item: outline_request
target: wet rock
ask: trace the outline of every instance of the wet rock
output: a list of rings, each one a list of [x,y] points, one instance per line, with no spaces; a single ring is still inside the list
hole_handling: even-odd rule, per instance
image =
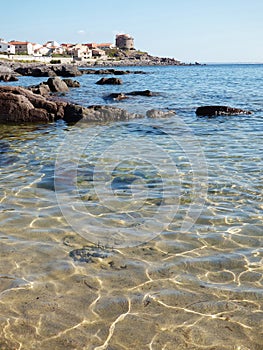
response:
[[[20,87],[2,86],[0,89],[0,122],[42,122],[46,122],[54,120],[54,118],[58,111],[58,106],[55,102],[47,100],[47,99],[28,90]]]
[[[0,121],[11,122],[34,122],[35,120],[47,122],[49,121],[49,116],[47,112],[43,109],[36,109],[32,103],[25,96],[7,92],[0,92]]]
[[[24,76],[43,77],[52,77],[56,76],[56,74],[52,68],[48,66],[44,65],[36,66],[31,65],[27,66],[23,65],[16,68],[15,71],[16,72]]]
[[[11,74],[0,74],[0,81],[9,82],[19,81],[17,80],[19,79],[15,76]]]
[[[54,71],[56,75],[63,77],[70,77],[81,76],[82,74],[82,73],[78,68],[77,66],[71,65],[56,65],[51,67],[53,71]]]
[[[40,84],[33,86],[29,88],[33,93],[38,94],[44,96],[48,96],[51,92],[51,91],[48,85],[46,84],[48,83],[40,83]]]
[[[69,89],[66,83],[58,77],[53,77],[55,78],[49,78],[47,82],[47,84],[52,92],[67,92]]]
[[[135,71],[125,70],[105,69],[81,69],[81,72],[84,74],[96,74],[100,75],[107,74],[119,75],[132,74],[146,74],[148,73],[140,70]]]
[[[146,112],[146,116],[149,118],[168,118],[173,116],[176,115],[176,112],[172,110],[166,110],[168,111],[162,110],[151,109]]]
[[[121,79],[113,77],[109,78],[101,78],[98,82],[97,80],[96,84],[101,85],[109,84],[112,85],[120,85],[124,82]]]
[[[59,119],[63,119],[67,122],[75,123],[81,120],[94,123],[101,122],[121,121],[139,118],[143,118],[143,115],[128,112],[126,110],[110,106],[95,106],[85,107],[75,104],[66,102],[54,96],[42,96],[22,87],[0,86],[0,122],[3,123],[13,122],[17,123],[26,122],[48,122]],[[60,80],[63,84],[67,85],[57,77],[52,79],[52,81]],[[34,87],[33,90],[38,88]]]
[[[119,101],[125,99],[126,99],[129,97],[123,93],[113,93],[109,94],[107,97],[106,95],[106,99],[111,99]]]
[[[68,79],[63,79],[63,80],[69,88],[76,88],[80,87],[80,83],[78,81],[67,78]]]
[[[237,108],[233,108],[228,106],[221,106],[216,105],[214,106],[202,106],[197,108],[196,111],[196,115],[201,116],[212,116],[229,115],[248,114],[252,114],[252,112],[250,111],[245,110]]]
[[[136,91],[128,92],[127,95],[140,96],[153,96],[153,92],[149,90],[144,90],[140,91]]]
[[[101,122],[120,121],[133,119],[138,118],[143,118],[143,116],[138,114],[130,113],[126,110],[110,106],[103,106],[99,105],[87,107],[85,107],[78,105],[68,103],[64,109],[64,120],[68,122],[76,122],[80,120],[84,122]]]
[[[52,65],[52,66],[41,64],[43,65],[36,65],[32,64],[26,65],[23,64],[15,68],[15,72],[16,72],[24,76],[45,77],[52,77],[56,76],[69,77],[73,77],[82,75],[81,71],[76,66],[72,65]]]

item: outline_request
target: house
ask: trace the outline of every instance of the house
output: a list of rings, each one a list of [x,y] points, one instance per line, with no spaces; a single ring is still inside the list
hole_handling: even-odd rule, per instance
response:
[[[26,42],[20,41],[16,41],[14,40],[9,42],[9,45],[14,45],[15,47],[15,53],[18,54],[32,55],[34,51],[33,49],[33,45],[32,43],[27,41]]]
[[[134,38],[132,37],[128,34],[119,34],[117,35],[116,36],[116,47],[120,49],[130,50],[134,49]]]
[[[108,50],[113,48],[115,46],[111,43],[98,43],[100,44],[96,44],[98,49],[104,50]]]
[[[47,41],[43,46],[50,48],[59,48],[61,46],[58,42],[54,41]]]
[[[87,59],[92,57],[92,50],[91,50],[85,45],[81,44],[77,44],[73,46],[70,51],[72,56],[75,58],[80,59]]]
[[[50,56],[54,54],[62,55],[66,52],[65,51],[62,45],[55,41],[47,41],[40,50],[41,54],[46,56]]]
[[[15,54],[15,46],[10,44],[2,39],[0,37],[0,53]]]
[[[92,49],[92,56],[94,57],[98,57],[105,58],[106,56],[106,55],[105,51],[98,48],[94,48],[96,49]]]

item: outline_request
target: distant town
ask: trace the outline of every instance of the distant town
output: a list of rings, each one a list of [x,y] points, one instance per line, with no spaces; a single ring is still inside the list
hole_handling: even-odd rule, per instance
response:
[[[111,43],[81,43],[83,44],[61,43],[61,44],[56,41],[52,40],[42,44],[25,41],[12,40],[8,42],[0,38],[0,54],[11,58],[14,55],[25,55],[34,57],[61,58],[66,57],[81,61],[99,57],[101,59],[110,57],[114,57],[115,51],[119,49],[122,50],[135,50],[134,45],[134,38],[128,34],[117,34],[115,41],[115,45]]]
[[[79,43],[75,44],[71,43],[58,43],[55,39],[42,44],[25,41],[14,40],[8,41],[0,38],[0,60],[9,61],[32,62],[72,64],[70,63],[93,65],[99,64],[102,65],[183,65],[184,63],[173,58],[152,56],[146,52],[136,49],[134,45],[134,38],[129,34],[117,34],[115,38],[115,43]]]

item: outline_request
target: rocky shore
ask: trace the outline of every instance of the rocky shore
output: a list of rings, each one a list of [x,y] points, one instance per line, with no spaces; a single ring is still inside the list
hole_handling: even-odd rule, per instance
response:
[[[0,78],[4,76],[4,81],[11,81],[19,79],[19,75],[39,77],[48,77],[47,81],[29,88],[9,86],[0,86],[0,123],[48,122],[52,122],[59,119],[63,119],[67,122],[77,122],[81,120],[89,122],[102,122],[126,120],[145,117],[146,116],[130,113],[123,109],[108,105],[84,107],[64,100],[59,98],[56,93],[65,93],[71,88],[76,88],[80,86],[79,82],[68,78],[79,76],[83,74],[119,75],[130,74],[146,74],[142,71],[136,71],[109,69],[81,69],[74,65],[55,65],[21,64],[14,63],[7,65],[0,65]],[[200,106],[195,112],[197,116],[209,116],[246,114],[250,114],[252,112],[227,106]],[[109,94],[106,99],[121,101],[126,99],[130,96],[143,96],[146,98],[156,96],[157,93],[147,90],[138,91],[122,92]],[[145,113],[148,118],[161,118],[170,116],[175,114],[175,112],[158,110],[152,110]],[[98,79],[97,84],[106,84],[121,85],[123,81],[119,78],[113,77]]]

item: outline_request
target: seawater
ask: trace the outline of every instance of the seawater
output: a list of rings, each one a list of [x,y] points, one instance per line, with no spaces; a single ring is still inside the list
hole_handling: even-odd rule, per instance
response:
[[[122,76],[123,86],[99,86],[94,83],[101,77],[97,75],[85,75],[76,78],[81,84],[80,88],[71,90],[64,98],[83,105],[110,104],[144,115],[151,108],[175,110],[177,114],[169,118],[156,119],[144,118],[131,121],[92,125],[84,124],[68,125],[61,121],[45,125],[2,125],[0,129],[0,223],[1,258],[0,263],[0,349],[153,349],[238,349],[243,350],[262,349],[263,340],[262,333],[262,261],[263,204],[262,200],[263,178],[262,172],[263,136],[262,113],[263,100],[262,89],[263,65],[208,65],[176,67],[139,67],[148,74],[131,74]],[[212,118],[195,116],[196,106],[218,104],[251,110],[253,115],[223,116]],[[157,93],[154,97],[135,97],[119,102],[110,101],[105,97],[112,92],[125,92],[147,89]],[[38,84],[43,78],[21,77],[18,85]]]

